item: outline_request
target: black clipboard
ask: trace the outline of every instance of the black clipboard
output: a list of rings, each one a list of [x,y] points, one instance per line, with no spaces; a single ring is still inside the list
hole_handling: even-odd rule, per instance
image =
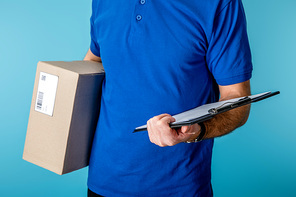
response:
[[[204,105],[182,113],[178,114],[174,116],[176,118],[176,122],[171,123],[170,126],[172,128],[179,128],[183,126],[190,125],[203,122],[212,118],[216,115],[248,104],[257,102],[276,95],[281,93],[279,92],[281,91],[277,91],[273,92],[268,92],[260,94],[249,96],[233,99],[228,100],[226,101],[209,104]],[[179,117],[186,117],[186,114],[195,113],[193,112],[197,112],[198,116],[194,118],[190,118],[187,120],[183,120],[180,118],[181,120],[178,120]],[[147,125],[142,125],[144,126],[138,127],[134,130],[134,134],[136,132],[143,131],[147,130]]]

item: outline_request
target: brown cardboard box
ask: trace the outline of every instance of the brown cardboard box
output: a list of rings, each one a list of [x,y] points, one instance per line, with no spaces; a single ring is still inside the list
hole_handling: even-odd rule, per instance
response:
[[[90,150],[99,112],[101,91],[101,87],[104,77],[104,70],[102,64],[89,61],[76,61],[70,62],[52,61],[50,62],[38,62],[37,69],[29,119],[24,150],[23,159],[61,175],[84,167],[88,165]]]

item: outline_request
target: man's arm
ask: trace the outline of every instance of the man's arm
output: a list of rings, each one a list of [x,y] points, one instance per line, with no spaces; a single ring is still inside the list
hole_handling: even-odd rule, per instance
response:
[[[239,127],[245,124],[248,118],[250,110],[250,105],[246,105],[241,107],[240,107],[221,114],[216,115],[215,117],[209,120],[204,123],[207,131],[208,131],[205,135],[204,139],[212,138],[224,135],[229,133]],[[250,83],[249,81],[241,83],[227,86],[219,86],[220,94],[220,101],[227,100],[234,98],[246,96],[248,96],[251,94],[250,87]]]
[[[85,54],[84,60],[91,61],[101,62],[101,58],[93,54],[90,49],[89,49],[86,55]]]
[[[177,130],[169,128],[169,123],[176,121],[171,115],[167,114],[161,114],[163,115],[156,116],[152,118],[147,122],[148,130],[149,137],[151,142],[163,147],[164,146],[172,146],[182,142],[189,141],[196,139],[200,132],[200,127],[197,123],[191,126],[184,126]],[[235,129],[243,125],[247,121],[250,109],[250,105],[246,105],[215,116],[215,117],[203,123],[206,128],[206,133],[203,139],[207,139],[216,137],[224,135],[229,133]],[[250,81],[240,83],[226,86],[219,86],[220,96],[220,101],[226,100],[234,98],[246,96],[250,95]]]

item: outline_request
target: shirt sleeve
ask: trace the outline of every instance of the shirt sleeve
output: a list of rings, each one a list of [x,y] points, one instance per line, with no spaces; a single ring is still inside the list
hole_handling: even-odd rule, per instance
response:
[[[97,41],[97,30],[95,30],[99,27],[96,27],[95,23],[95,19],[97,15],[96,10],[96,0],[93,0],[92,5],[92,14],[90,20],[90,34],[91,38],[90,49],[93,54],[99,57],[100,57],[100,49],[99,45]]]
[[[209,41],[209,46],[207,51],[206,60],[210,71],[213,75],[216,81],[220,85],[229,85],[238,83],[246,81],[250,79],[252,74],[252,65],[250,48],[247,34],[246,21],[245,15],[243,7],[241,0],[232,0],[217,13],[214,22],[212,35]]]

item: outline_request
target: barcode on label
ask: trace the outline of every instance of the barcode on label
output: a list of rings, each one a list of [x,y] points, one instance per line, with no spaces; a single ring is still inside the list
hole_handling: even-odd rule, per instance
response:
[[[42,81],[46,81],[46,76],[44,75],[42,75],[41,78]]]
[[[40,111],[42,107],[42,105],[44,95],[44,93],[39,91],[37,97],[37,106],[36,106]]]

